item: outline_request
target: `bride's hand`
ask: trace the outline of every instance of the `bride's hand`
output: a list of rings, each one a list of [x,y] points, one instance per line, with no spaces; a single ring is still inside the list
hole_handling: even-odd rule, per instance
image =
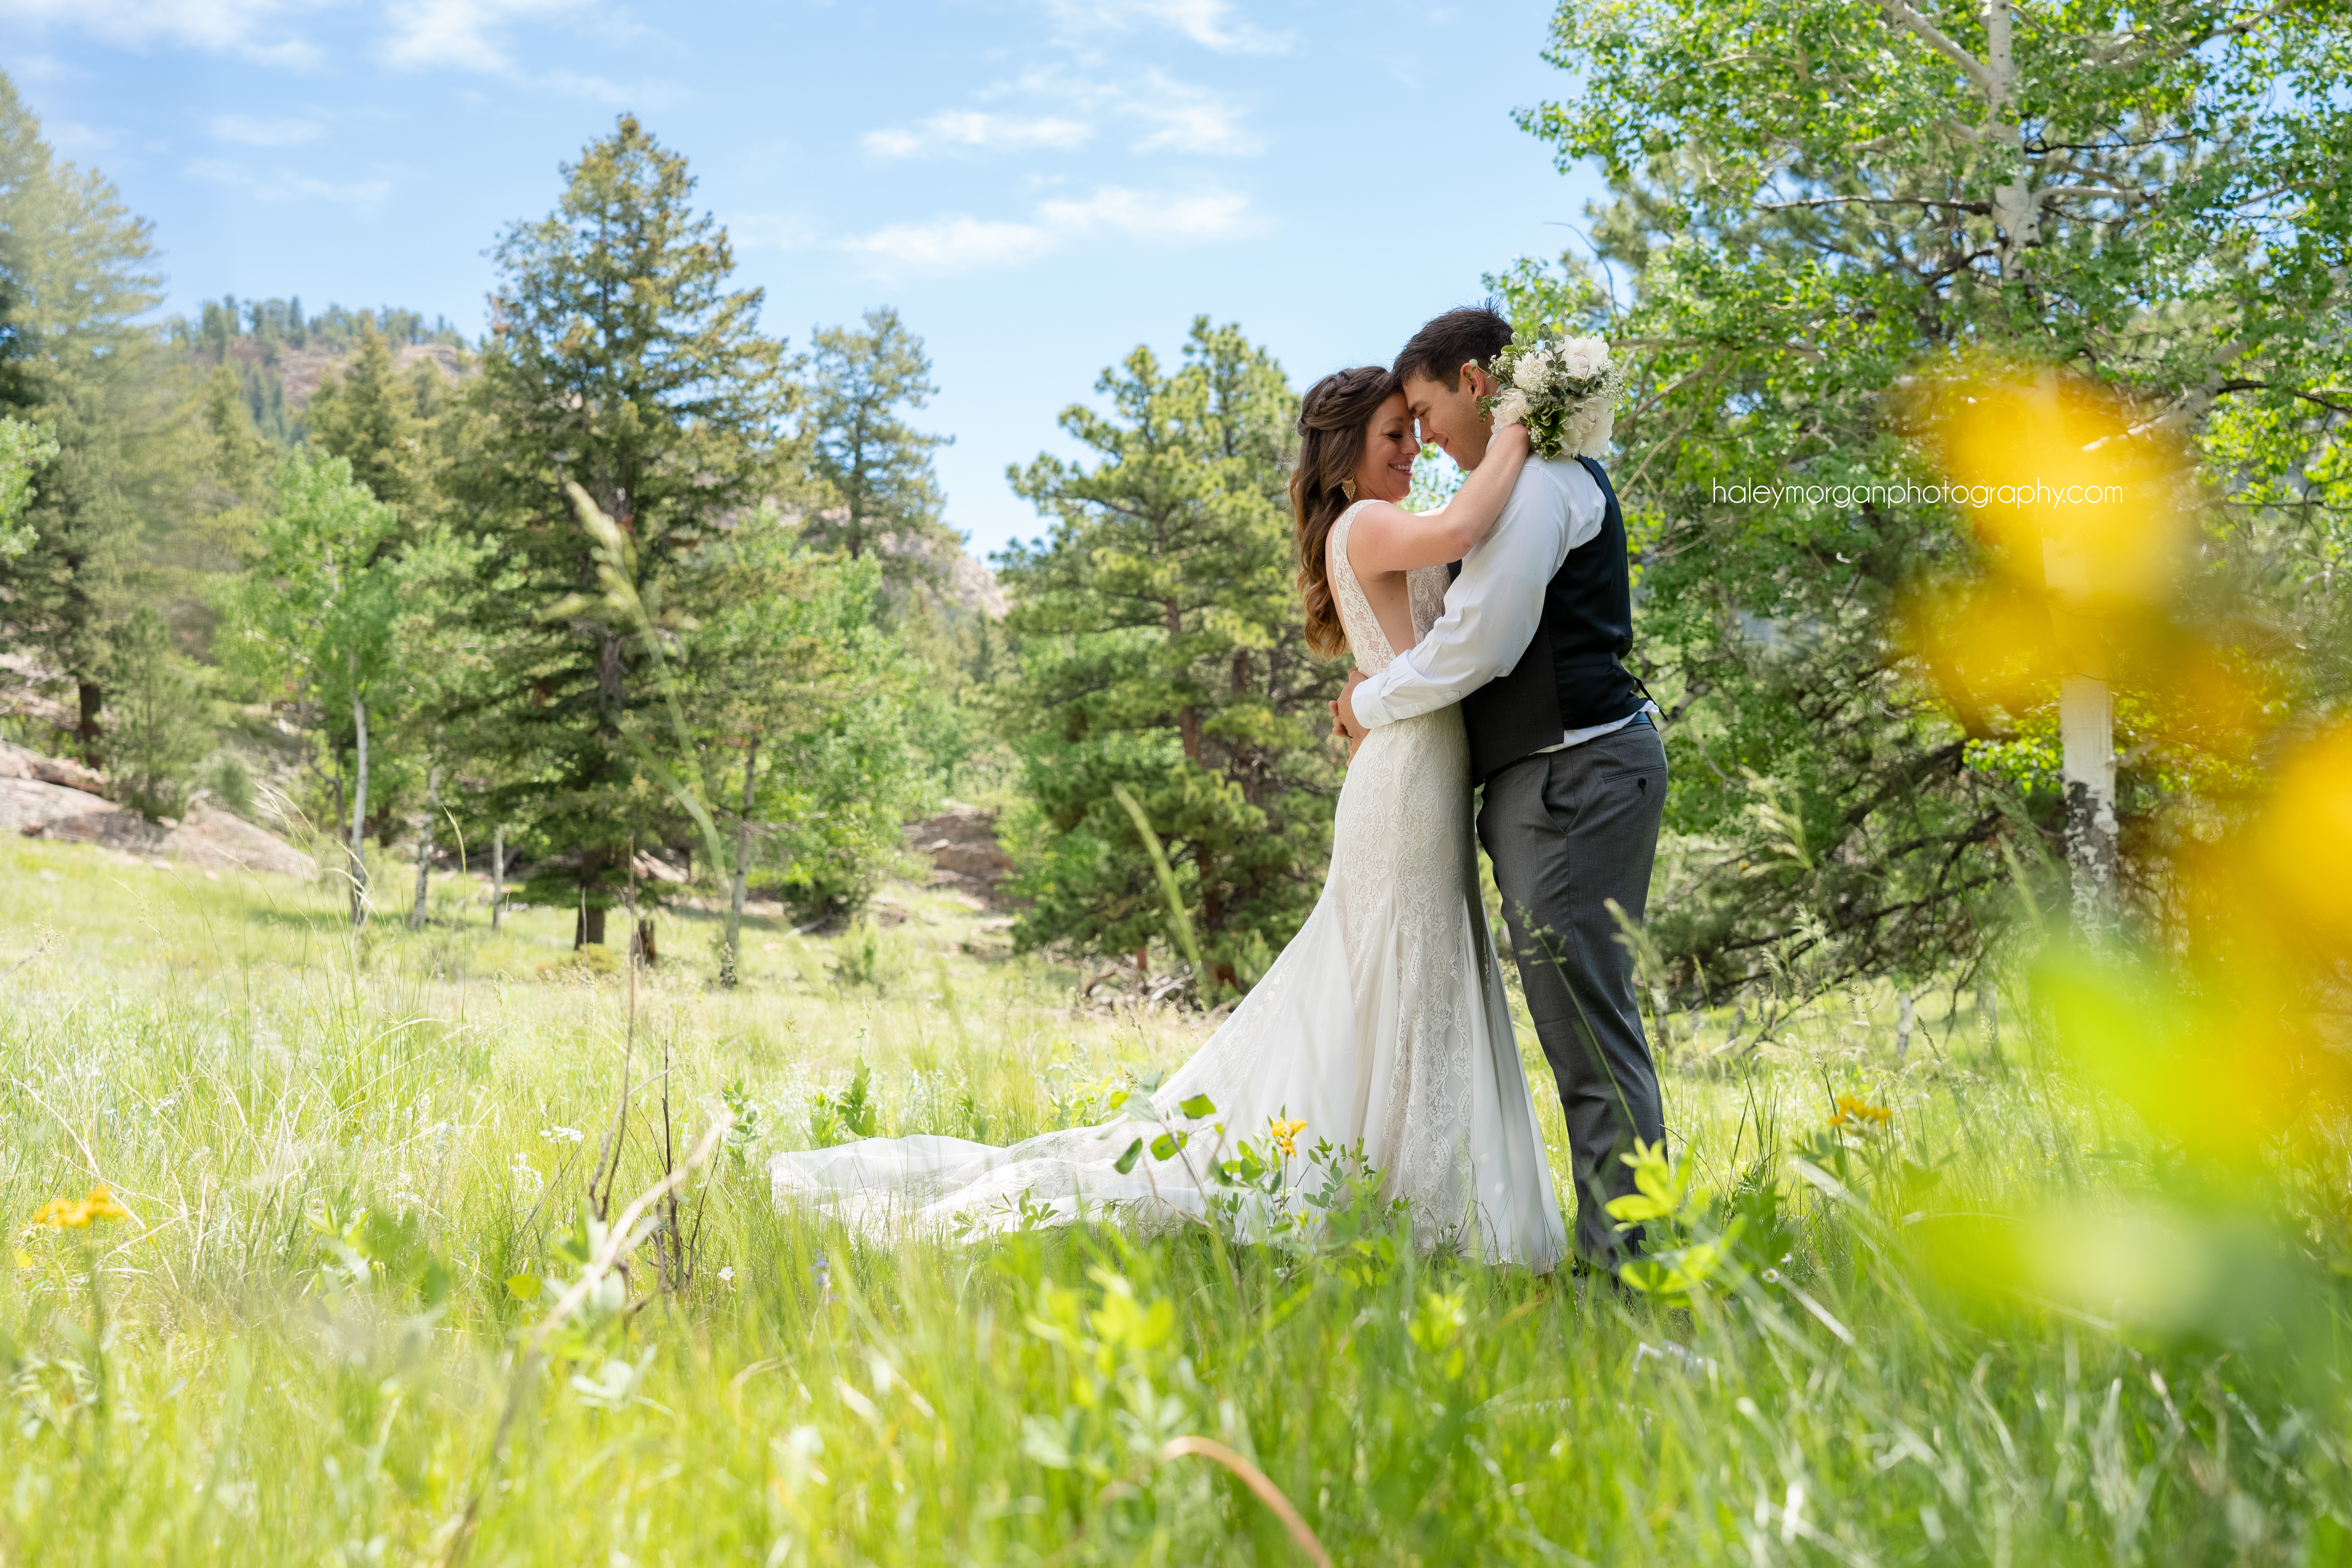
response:
[[[1496,426],[1490,434],[1486,457],[1482,462],[1499,459],[1508,462],[1523,462],[1532,454],[1531,438],[1524,422]]]

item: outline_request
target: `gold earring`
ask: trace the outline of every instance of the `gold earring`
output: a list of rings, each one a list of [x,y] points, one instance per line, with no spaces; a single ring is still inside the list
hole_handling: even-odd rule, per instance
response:
[[[1342,479],[1339,488],[1347,501],[1352,504],[1357,499],[1358,487],[1352,477]]]

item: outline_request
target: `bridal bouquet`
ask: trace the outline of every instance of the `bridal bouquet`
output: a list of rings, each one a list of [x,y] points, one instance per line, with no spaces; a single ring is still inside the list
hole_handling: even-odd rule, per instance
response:
[[[1506,348],[1488,369],[1501,387],[1496,395],[1480,399],[1481,409],[1500,425],[1523,424],[1528,427],[1534,454],[1545,459],[1605,456],[1612,433],[1614,405],[1623,384],[1622,373],[1604,338],[1567,336],[1557,342]]]

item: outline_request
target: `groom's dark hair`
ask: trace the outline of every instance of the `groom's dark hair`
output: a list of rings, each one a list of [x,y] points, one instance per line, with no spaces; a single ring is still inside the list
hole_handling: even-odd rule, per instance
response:
[[[1462,365],[1474,362],[1482,366],[1489,364],[1513,341],[1514,330],[1491,300],[1484,303],[1450,310],[1428,321],[1404,345],[1391,369],[1399,385],[1413,375],[1457,387]]]

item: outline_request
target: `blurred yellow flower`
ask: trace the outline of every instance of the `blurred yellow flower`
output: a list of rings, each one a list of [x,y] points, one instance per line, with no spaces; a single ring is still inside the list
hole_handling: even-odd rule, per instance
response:
[[[1269,1120],[1270,1135],[1275,1145],[1285,1157],[1297,1157],[1296,1139],[1297,1134],[1307,1127],[1305,1120],[1284,1120],[1278,1116]]]
[[[1936,385],[1927,415],[1951,484],[1966,489],[1965,502],[2005,573],[2037,588],[2043,585],[2084,611],[2167,598],[2190,538],[2189,466],[2177,444],[2145,427],[2113,391],[2053,369],[1986,362]]]
[[[1979,361],[1927,384],[1911,408],[1914,426],[1945,469],[1944,498],[1962,510],[1984,546],[1987,574],[1971,582],[1942,580],[1909,595],[1906,613],[1911,644],[1972,733],[1987,726],[1986,709],[2004,709],[2012,716],[2057,699],[2061,679],[2071,675],[2125,680],[2147,709],[2143,721],[2174,742],[2210,745],[2262,709],[2256,676],[2172,623],[2169,608],[2196,531],[2195,469],[2180,442],[2144,423],[2116,392],[2046,367]]]
[[[2310,944],[2334,959],[2352,955],[2352,725],[2345,725],[2291,753],[2279,768],[2268,810],[2252,836],[2252,868],[2260,886],[2252,890],[2282,935],[2299,945]]]
[[[1834,1112],[1828,1122],[1832,1127],[1860,1126],[1866,1123],[1882,1126],[1889,1121],[1892,1113],[1889,1108],[1873,1104],[1861,1097],[1847,1095],[1836,1096]]]
[[[79,1201],[58,1198],[50,1199],[37,1212],[32,1221],[32,1228],[88,1228],[94,1221],[129,1217],[129,1212],[116,1200],[109,1188],[102,1184],[93,1186],[86,1198]]]

